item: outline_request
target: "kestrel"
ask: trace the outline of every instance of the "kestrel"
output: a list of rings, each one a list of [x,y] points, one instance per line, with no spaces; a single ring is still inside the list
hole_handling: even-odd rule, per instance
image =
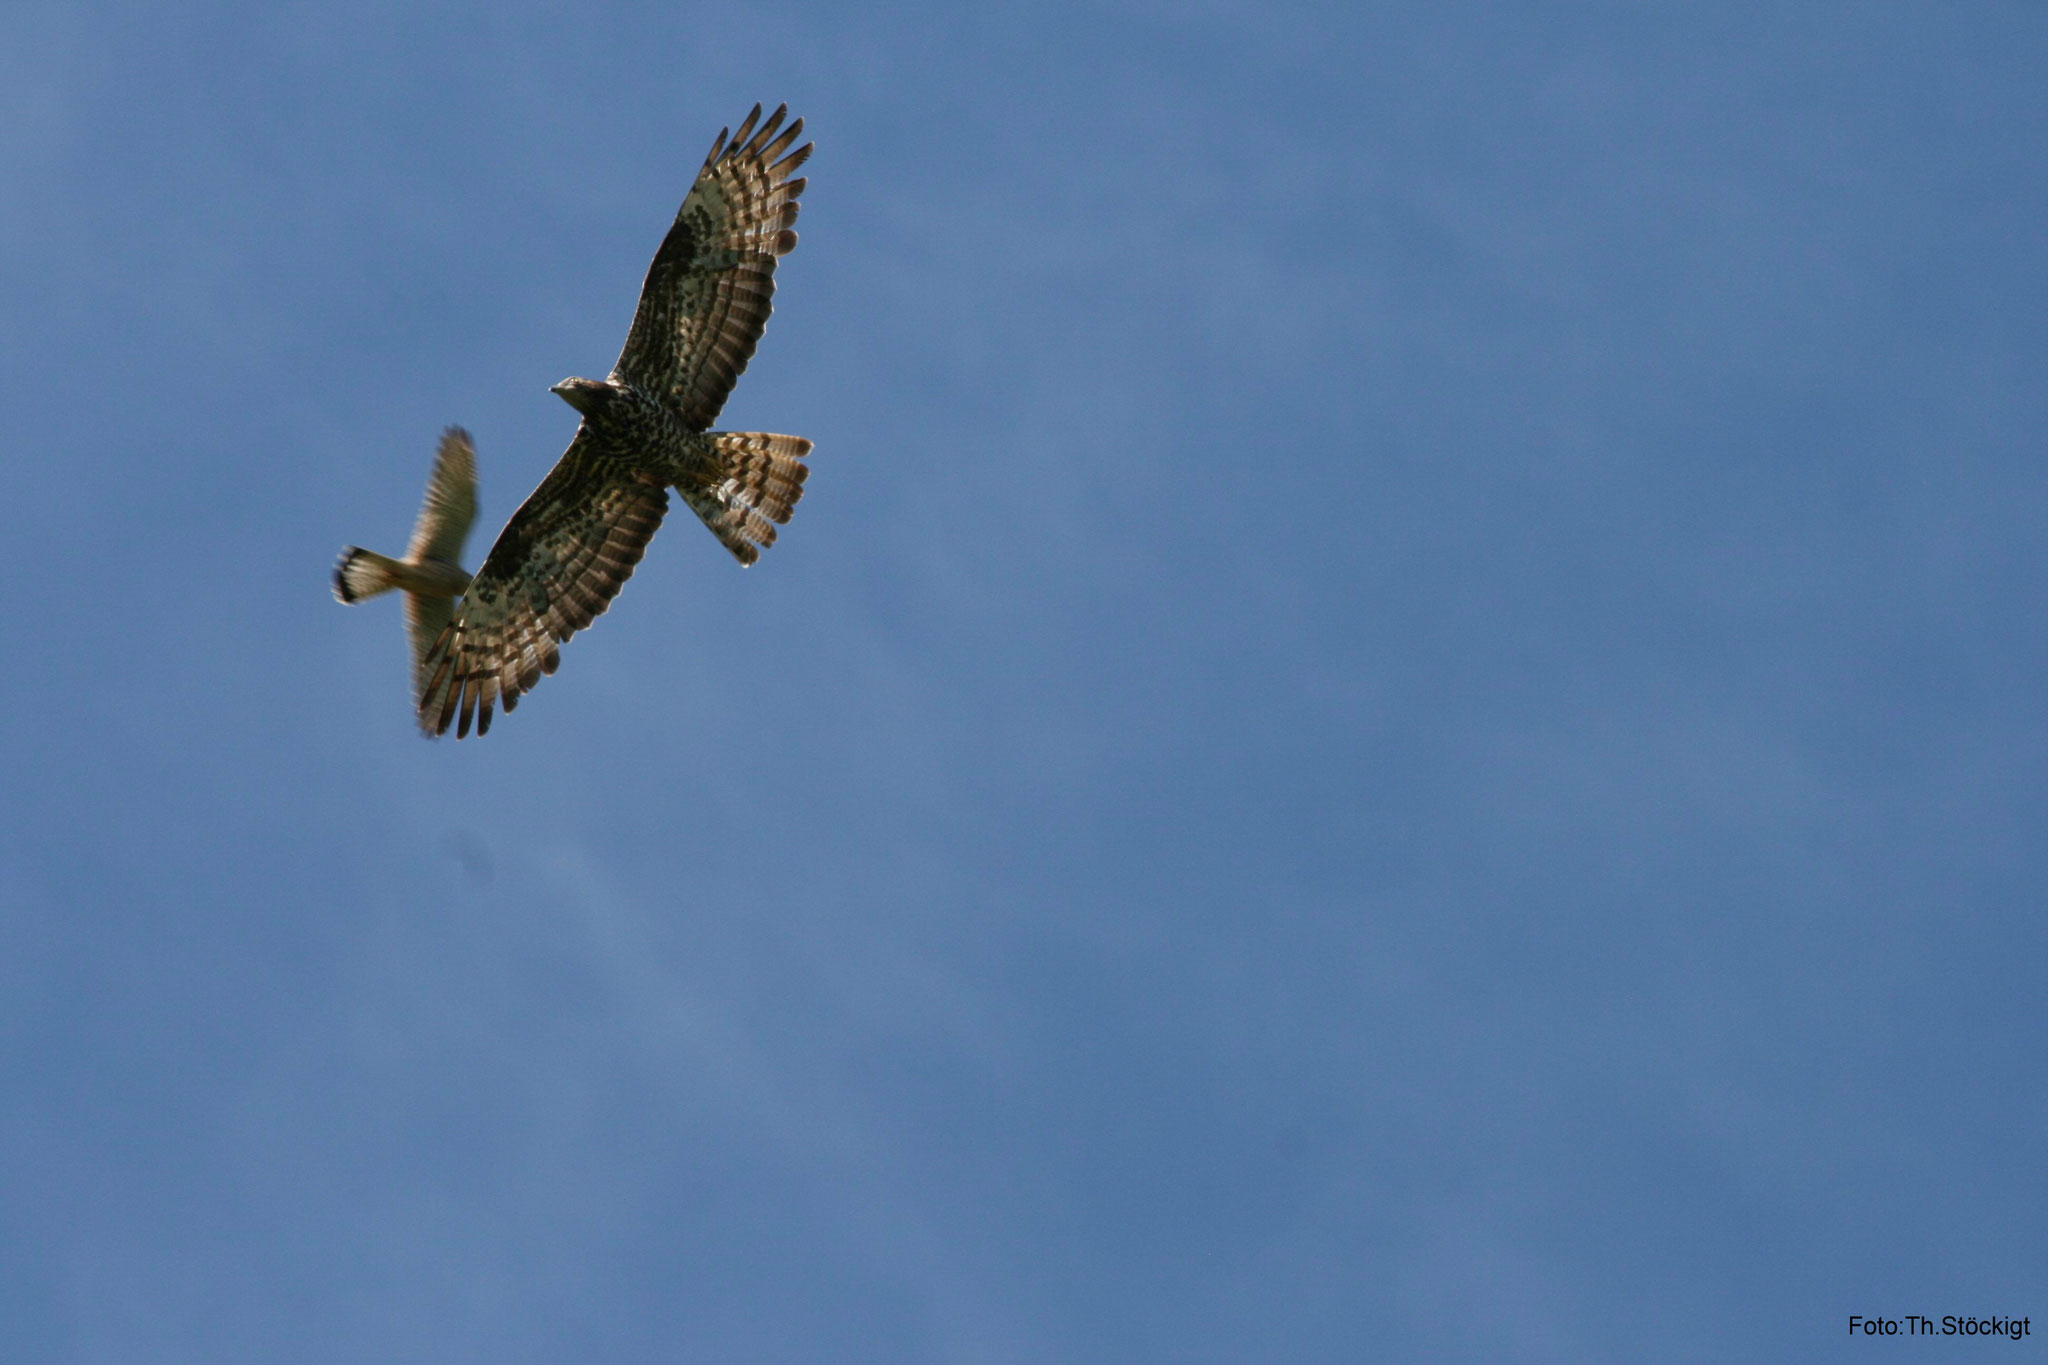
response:
[[[417,706],[428,681],[424,666],[427,655],[451,619],[454,600],[468,588],[472,577],[460,564],[462,548],[477,511],[475,457],[470,435],[460,427],[449,427],[442,437],[419,516],[404,559],[394,559],[354,546],[346,548],[333,574],[337,599],[347,604],[396,589],[406,591],[406,627],[413,660],[412,695]]]

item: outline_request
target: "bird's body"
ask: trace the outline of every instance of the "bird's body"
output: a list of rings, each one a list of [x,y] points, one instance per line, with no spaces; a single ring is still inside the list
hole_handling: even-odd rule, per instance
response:
[[[511,518],[422,660],[417,719],[426,734],[488,732],[495,703],[511,712],[520,696],[559,665],[559,646],[607,609],[663,519],[672,487],[743,565],[753,564],[801,496],[811,442],[798,436],[708,431],[753,352],[771,311],[776,259],[794,249],[797,200],[807,182],[792,175],[810,154],[810,144],[794,147],[803,120],[780,130],[786,106],[761,123],[758,105],[730,141],[722,131],[650,266],[627,341],[608,379],[567,379],[552,389],[582,415],[578,430],[556,467]]]
[[[413,661],[412,688],[416,705],[426,686],[425,658],[452,617],[453,600],[469,588],[473,576],[460,564],[462,548],[476,513],[476,478],[473,442],[461,427],[450,427],[443,435],[415,529],[404,558],[396,559],[354,546],[346,548],[334,571],[334,595],[345,604],[394,590],[405,591],[407,631]]]
[[[349,605],[390,590],[402,590],[412,595],[455,599],[466,590],[473,576],[458,564],[431,560],[394,559],[357,547],[349,547],[336,573],[337,599]]]
[[[690,486],[710,480],[718,471],[713,436],[684,427],[668,404],[615,374],[606,381],[572,380],[556,385],[553,389],[582,414],[596,457],[621,467],[646,471],[665,485]]]

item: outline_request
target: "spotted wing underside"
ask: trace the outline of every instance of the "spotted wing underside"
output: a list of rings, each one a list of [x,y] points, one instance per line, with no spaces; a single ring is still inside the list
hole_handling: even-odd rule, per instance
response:
[[[771,312],[777,258],[794,249],[798,237],[793,228],[806,180],[792,177],[813,150],[810,143],[790,149],[803,130],[801,118],[781,129],[786,104],[757,126],[762,109],[757,105],[731,139],[722,131],[650,267],[631,330],[615,368],[618,376],[647,392],[670,395],[684,424],[691,430],[709,429],[753,353]]]
[[[418,716],[422,732],[437,736],[455,724],[458,738],[488,731],[495,703],[513,711],[519,697],[559,665],[559,646],[605,611],[637,564],[668,509],[666,489],[625,462],[607,456],[584,426],[554,469],[512,517],[424,659]]]

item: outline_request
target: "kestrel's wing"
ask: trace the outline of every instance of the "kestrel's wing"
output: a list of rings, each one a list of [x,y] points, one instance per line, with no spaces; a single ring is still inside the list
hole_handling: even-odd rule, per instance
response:
[[[789,178],[811,153],[812,143],[788,150],[804,127],[800,118],[776,136],[787,107],[782,105],[756,131],[758,104],[729,142],[722,131],[650,267],[631,329],[614,373],[644,391],[671,396],[680,419],[692,430],[709,429],[756,347],[770,315],[776,259],[794,249],[798,235],[792,230],[805,180]]]
[[[431,675],[426,662],[432,649],[452,619],[455,602],[453,597],[424,595],[407,591],[405,595],[405,622],[412,658],[412,695],[416,707],[422,700]]]
[[[442,437],[425,497],[407,553],[408,560],[438,559],[454,565],[460,562],[463,544],[477,512],[475,457],[470,435],[459,426],[450,426]]]
[[[506,711],[559,664],[559,645],[604,612],[640,559],[669,506],[665,487],[627,462],[609,456],[584,425],[554,469],[511,518],[425,659],[418,717],[423,733],[436,736],[456,723],[458,738],[466,736],[474,717],[479,735],[488,732],[494,701],[501,697]]]

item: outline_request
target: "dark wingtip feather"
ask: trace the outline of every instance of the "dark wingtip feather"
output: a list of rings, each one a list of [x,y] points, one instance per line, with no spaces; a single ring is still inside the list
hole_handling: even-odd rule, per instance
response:
[[[461,678],[455,678],[450,680],[445,692],[444,699],[434,725],[434,734],[444,734],[453,722],[456,707],[459,701],[462,690]]]
[[[762,105],[757,103],[732,137],[726,149],[726,156],[738,156],[743,146],[751,136],[762,111]]]
[[[803,121],[800,117],[771,141],[763,141],[772,130],[784,111],[779,109],[777,115],[754,141],[765,143],[753,155],[763,162],[775,163],[802,133]]]
[[[778,127],[788,112],[786,103],[779,106],[746,143],[741,153],[750,158],[758,158],[774,136]]]
[[[716,163],[726,147],[730,131],[729,127],[722,127],[718,136],[706,157],[703,168],[699,169],[701,175],[704,170],[708,170]]]
[[[789,180],[790,175],[805,164],[814,150],[816,143],[806,143],[789,153],[769,168],[769,175],[794,187],[787,191],[793,196],[802,193],[808,181],[802,179]]]

